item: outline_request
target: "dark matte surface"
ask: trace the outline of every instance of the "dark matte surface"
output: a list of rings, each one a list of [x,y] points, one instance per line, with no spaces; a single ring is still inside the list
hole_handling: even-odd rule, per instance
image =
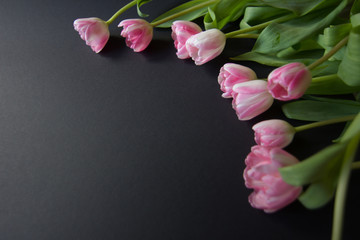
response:
[[[195,66],[191,60],[179,60],[176,56],[169,30],[155,30],[154,39],[146,51],[136,54],[126,46],[116,25],[121,19],[137,17],[135,10],[128,11],[111,28],[112,37],[101,54],[94,54],[73,29],[72,23],[75,18],[96,16],[107,20],[125,1],[87,1],[2,0],[0,11],[0,240],[42,240],[55,239],[104,240],[171,239],[175,240],[256,239],[330,239],[333,202],[322,209],[311,211],[305,209],[297,202],[277,213],[269,215],[250,207],[247,201],[249,190],[245,188],[242,176],[244,159],[254,144],[251,126],[260,120],[282,116],[278,103],[262,116],[248,122],[238,122],[229,100],[222,99],[217,80],[218,69],[232,56],[250,49],[251,41],[237,40],[229,41],[223,55],[203,66]],[[287,150],[301,159],[329,144],[341,132],[342,124],[299,134]],[[360,181],[354,174],[350,188],[346,216],[345,239],[356,239],[359,194],[355,192]],[[141,8],[153,18],[181,1],[154,1]],[[271,69],[252,63],[242,63],[257,70],[259,77],[264,77]]]

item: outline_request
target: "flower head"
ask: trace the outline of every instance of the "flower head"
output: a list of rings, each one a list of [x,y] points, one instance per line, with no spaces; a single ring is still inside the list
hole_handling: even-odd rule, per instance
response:
[[[235,84],[233,87],[233,100],[232,105],[240,121],[241,120],[248,120],[254,118],[268,109],[269,109],[273,102],[273,98],[267,89],[267,85],[266,81],[262,80],[254,80]]]
[[[226,40],[225,34],[220,31],[221,30],[215,29],[209,29],[211,30],[204,31],[194,35],[188,38],[186,42],[186,48],[189,55],[195,62],[196,65],[201,65],[211,60],[220,55],[223,50],[225,46]]]
[[[268,87],[269,91],[275,99],[286,101],[300,98],[305,92],[309,86],[311,82],[312,77],[310,72],[303,63],[295,62],[294,63],[290,63],[276,69],[271,72],[268,77]]]
[[[246,167],[244,171],[245,187],[254,189],[254,192],[250,194],[249,201],[252,207],[265,210],[263,211],[270,213],[274,212],[286,206],[298,198],[302,190],[302,187],[293,186],[286,183],[282,178],[279,172],[279,168],[295,164],[299,162],[295,157],[280,148],[273,148],[258,146],[253,146],[249,154],[245,160]]]
[[[106,44],[110,36],[110,35],[107,23],[101,19],[94,17],[90,18],[84,18],[76,19],[73,24],[74,25],[74,29],[79,32],[80,36],[86,43],[86,44],[90,46],[94,52],[99,53],[103,48]]]
[[[125,37],[127,46],[131,48],[136,52],[138,52],[142,51],[148,46],[152,39],[153,35],[153,29],[152,25],[148,22],[142,19],[129,19],[121,21],[118,27],[123,27],[123,29],[121,33],[121,36]]]
[[[202,30],[198,25],[192,22],[188,21],[174,21],[171,27],[172,29],[172,33],[171,35],[174,41],[175,48],[177,49],[177,53],[176,53],[179,59],[185,59],[190,57],[188,52],[187,51],[186,46],[186,42],[191,36],[201,32]]]
[[[255,72],[251,69],[247,67],[238,64],[230,63],[226,63],[220,70],[220,72],[218,76],[218,82],[220,85],[220,89],[224,92],[221,97],[228,98],[232,97],[233,91],[233,87],[235,84],[247,81],[256,79],[257,77]]]
[[[271,119],[273,120],[268,120],[257,123],[252,128],[255,134],[255,142],[259,145],[269,147],[278,147],[283,148],[290,144],[294,136],[295,132],[295,128],[291,125],[285,121],[277,119]]]

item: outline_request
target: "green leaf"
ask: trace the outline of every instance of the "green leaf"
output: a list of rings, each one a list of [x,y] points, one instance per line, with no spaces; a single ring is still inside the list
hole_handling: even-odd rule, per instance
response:
[[[360,0],[355,0],[351,9],[351,15],[356,15],[354,14],[360,13]]]
[[[339,67],[338,75],[345,83],[351,86],[360,86],[360,30],[360,26],[357,27],[352,29],[350,33],[346,51],[344,58]]]
[[[293,62],[301,62],[307,65],[315,61],[320,57],[321,57],[323,51],[310,51],[298,52],[295,56],[287,57],[279,57],[273,54],[267,54],[259,53],[251,51],[231,58],[232,60],[243,61],[254,61],[265,65],[277,67]]]
[[[314,69],[311,70],[312,76],[315,77],[328,75],[337,74],[339,65],[341,61],[337,60],[332,60],[334,61],[326,61],[319,66]]]
[[[329,25],[336,16],[344,9],[347,4],[347,0],[343,0],[336,8],[327,8],[312,12],[306,15],[296,18],[295,18],[283,23],[273,23],[264,29],[257,40],[254,46],[253,51],[261,53],[270,53],[277,52],[292,46],[298,43],[304,39],[310,36],[323,28]]]
[[[352,27],[351,23],[344,23],[346,24],[333,25],[329,27],[325,28],[323,34],[319,36],[318,43],[323,47],[332,47],[334,46],[345,37],[348,35]]]
[[[137,0],[137,12],[140,17],[146,17],[150,15],[146,14],[145,14],[140,11],[140,7],[145,4],[151,1],[152,0]]]
[[[189,1],[174,8],[162,14],[152,21],[152,23],[159,21],[165,18],[178,13],[187,9],[191,7],[193,7],[202,3],[208,2],[208,0],[192,0],[194,1]],[[157,27],[162,28],[167,28],[171,27],[172,23],[177,20],[191,21],[202,16],[206,14],[208,7],[209,6],[205,6],[205,7],[199,9],[191,12],[180,17],[176,18],[157,26]]]
[[[205,29],[209,29],[214,28],[222,29],[227,23],[232,22],[236,20],[243,15],[244,10],[247,4],[254,0],[222,0],[211,8],[211,12],[209,12],[205,15],[204,20]]]
[[[324,179],[310,185],[303,194],[300,195],[299,200],[306,208],[311,209],[315,209],[323,206],[329,202],[333,197],[336,189],[335,179]]]
[[[341,138],[340,142],[344,142],[348,141],[355,136],[360,134],[360,113],[357,114],[357,115],[350,125],[347,129],[343,136]]]
[[[331,75],[329,75],[320,77],[313,79],[310,86],[309,87],[306,92],[306,94],[314,94],[329,95],[342,94],[346,94],[353,93],[357,91],[360,91],[360,87],[351,87],[347,85],[335,74]]]
[[[296,186],[301,186],[315,182],[322,178],[333,169],[342,158],[346,145],[347,144],[337,143],[329,146],[297,164],[281,168],[279,170],[283,180],[289,184]]]
[[[347,23],[345,24],[341,24],[329,27],[324,29],[324,34],[319,35],[318,42],[325,50],[324,54],[325,54],[330,51],[333,47],[345,37],[348,35],[352,27],[351,23]],[[332,60],[342,60],[345,53],[345,51],[346,47],[344,46],[334,55],[330,58],[329,57],[330,62]]]
[[[298,15],[303,15],[311,11],[319,5],[326,0],[293,0],[289,1],[279,0],[259,0],[262,2],[266,4],[274,7],[277,8],[289,10],[293,12]]]
[[[263,23],[282,16],[290,12],[288,12],[288,11],[268,6],[255,6],[257,7],[247,6],[245,10],[243,19],[241,20],[240,24],[240,28],[242,29],[246,28]]]
[[[321,102],[335,103],[340,104],[350,105],[359,106],[360,108],[360,102],[354,101],[355,100],[341,99],[337,98],[321,97],[309,95],[304,95],[303,97],[304,99],[320,101]]]
[[[357,114],[360,110],[360,105],[343,103],[339,102],[324,102],[312,100],[300,100],[283,105],[282,109],[287,118],[309,121],[319,121],[331,119],[350,115]]]

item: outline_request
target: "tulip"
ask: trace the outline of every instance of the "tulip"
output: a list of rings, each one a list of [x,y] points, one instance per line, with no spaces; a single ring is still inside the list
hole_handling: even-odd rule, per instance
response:
[[[134,50],[134,52],[138,52],[142,51],[148,46],[152,39],[153,33],[153,28],[151,24],[146,21],[142,19],[129,19],[121,21],[118,27],[123,27],[123,29],[120,35],[126,38],[126,45]]]
[[[189,55],[195,62],[196,65],[201,65],[211,60],[220,55],[223,50],[225,46],[226,40],[225,34],[220,31],[221,30],[215,29],[209,29],[211,30],[204,31],[194,35],[188,38],[186,42],[186,48]]]
[[[190,57],[189,53],[187,51],[186,46],[186,42],[191,36],[201,32],[202,31],[200,27],[196,24],[192,22],[188,21],[174,21],[172,25],[172,33],[171,35],[174,41],[175,48],[177,49],[177,53],[176,53],[179,59],[185,59]]]
[[[291,125],[285,121],[276,119],[268,120],[257,123],[252,128],[255,134],[255,142],[259,145],[269,147],[277,147],[281,148],[285,147],[290,144],[293,139],[295,132],[295,128]]]
[[[298,197],[302,191],[302,187],[287,184],[282,178],[279,172],[279,168],[295,164],[299,162],[295,157],[280,148],[273,148],[258,146],[252,146],[251,151],[245,160],[246,167],[243,174],[246,187],[254,190],[249,197],[249,201],[252,207],[263,210],[267,213],[272,213],[288,205],[298,198]]]
[[[266,81],[262,80],[253,80],[245,82],[236,84],[233,87],[233,98],[232,105],[240,121],[241,120],[248,120],[254,118],[268,109],[269,109],[273,102],[273,98],[267,89],[267,85]]]
[[[268,87],[269,91],[275,99],[286,101],[300,98],[305,92],[309,86],[311,82],[312,78],[310,72],[304,64],[297,62],[293,62],[295,63],[290,63],[276,69],[271,72],[268,77]]]
[[[79,32],[80,37],[85,41],[87,45],[91,47],[94,52],[98,53],[103,49],[107,42],[110,36],[110,35],[107,23],[101,19],[94,17],[90,18],[84,18],[76,19],[73,24],[74,25],[74,29]]]
[[[251,69],[247,67],[238,64],[230,63],[226,63],[220,70],[220,72],[218,76],[218,82],[220,85],[220,89],[224,92],[221,97],[227,98],[231,98],[233,93],[233,87],[235,84],[247,81],[256,79],[257,77],[255,72]]]

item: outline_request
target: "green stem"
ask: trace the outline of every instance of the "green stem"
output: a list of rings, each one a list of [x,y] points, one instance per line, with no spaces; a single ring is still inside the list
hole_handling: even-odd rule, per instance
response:
[[[202,3],[186,9],[184,10],[169,16],[160,20],[150,23],[153,27],[155,27],[169,21],[184,15],[194,11],[205,7],[211,5],[220,1],[221,0],[210,0],[210,1]]]
[[[111,18],[106,21],[107,24],[109,25],[118,17],[124,12],[128,10],[130,8],[136,5],[137,4],[137,0],[133,0],[133,1],[129,3],[117,11]]]
[[[340,49],[346,44],[349,38],[349,36],[348,36],[344,38],[339,42],[327,53],[313,63],[308,66],[307,68],[310,70],[315,68],[320,65],[327,60],[332,56]]]
[[[251,38],[256,39],[258,38],[260,34],[253,34],[243,33],[245,34],[240,34],[233,37],[231,38]]]
[[[316,122],[300,126],[296,127],[295,126],[295,131],[298,132],[306,130],[317,127],[319,127],[331,124],[343,122],[349,121],[354,119],[356,115],[351,115],[347,116],[331,119],[323,121]]]
[[[318,77],[316,77],[312,78],[312,82],[314,83],[315,82],[325,82],[329,80],[332,80],[336,78],[337,80],[338,76],[337,74],[329,74],[331,75],[326,75]]]
[[[283,22],[290,19],[294,17],[294,15],[285,15],[287,16],[280,17],[276,19],[271,20],[257,25],[247,28],[238,30],[231,32],[225,34],[226,38],[236,38],[237,35],[250,32],[257,30],[262,29],[266,27],[272,23],[276,23]]]
[[[355,156],[359,141],[359,136],[358,136],[351,139],[348,145],[344,157],[344,161],[340,173],[337,187],[335,196],[335,200],[333,216],[332,240],[341,240],[342,231],[344,215],[344,210],[346,199],[346,195],[351,172],[351,167]]]

